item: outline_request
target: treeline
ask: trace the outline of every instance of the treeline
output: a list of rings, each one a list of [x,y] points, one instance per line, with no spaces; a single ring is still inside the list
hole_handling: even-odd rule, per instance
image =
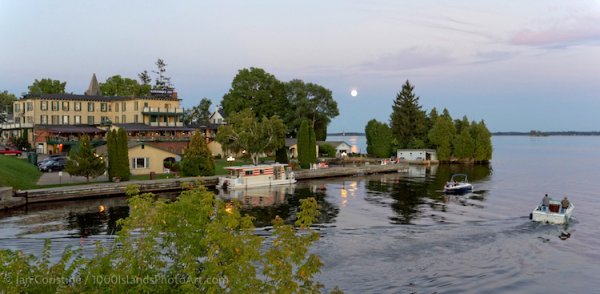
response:
[[[550,131],[546,132],[534,130],[528,132],[495,132],[491,134],[494,136],[600,136],[600,131]]]
[[[441,116],[435,107],[427,114],[419,103],[419,97],[414,94],[414,86],[407,80],[393,102],[390,125],[373,119],[365,127],[368,154],[377,157],[387,157],[394,154],[396,149],[436,149],[439,161],[488,162],[492,157],[491,134],[484,121],[471,121],[465,116],[461,119],[453,120],[447,109],[443,110]]]

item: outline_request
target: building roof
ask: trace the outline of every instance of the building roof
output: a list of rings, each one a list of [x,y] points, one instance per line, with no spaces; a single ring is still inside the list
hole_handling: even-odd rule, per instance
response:
[[[297,144],[297,139],[295,138],[286,138],[285,141],[285,145],[283,146],[287,147],[290,147]]]
[[[42,95],[28,94],[24,95],[21,99],[22,100],[34,98],[49,100],[60,100],[83,101],[99,101],[103,102],[122,101],[138,99],[158,100],[179,101],[179,99],[170,97],[154,96],[135,97],[117,96],[86,95],[71,94],[65,93],[61,93],[59,94],[40,94]]]
[[[126,131],[161,131],[193,131],[196,129],[194,128],[185,127],[157,126],[151,126],[146,124],[140,123],[127,123],[123,124],[112,124],[117,127],[122,128]]]
[[[94,73],[91,79],[88,89],[85,93],[85,95],[87,95],[100,96],[101,94],[99,86],[95,73]]]
[[[35,128],[41,130],[45,130],[49,132],[56,133],[77,133],[81,134],[86,133],[84,134],[97,133],[105,133],[106,131],[93,126],[85,125],[36,125]]]
[[[408,152],[421,151],[432,152],[436,152],[436,150],[434,149],[398,149],[397,152]]]
[[[335,148],[339,147],[340,145],[345,144],[351,147],[352,145],[344,141],[317,141],[317,145],[321,145],[326,144],[330,145]]]
[[[167,149],[156,146],[151,143],[131,140],[129,140],[128,143],[128,149],[130,149],[140,145],[148,146],[157,149],[173,154],[175,156],[179,155],[178,154]],[[99,146],[95,149],[97,154],[108,154],[107,145],[107,144]]]
[[[195,129],[206,129],[217,130],[219,126],[223,125],[221,124],[203,123],[193,123],[187,126],[190,128]]]

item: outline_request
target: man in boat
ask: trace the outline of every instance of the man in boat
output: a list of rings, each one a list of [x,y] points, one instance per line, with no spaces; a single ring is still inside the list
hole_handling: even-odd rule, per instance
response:
[[[561,211],[563,214],[570,205],[570,202],[566,196],[565,196],[561,202],[562,209]]]
[[[547,211],[550,203],[550,199],[546,193],[544,197],[543,196],[542,205],[542,209],[543,211]]]

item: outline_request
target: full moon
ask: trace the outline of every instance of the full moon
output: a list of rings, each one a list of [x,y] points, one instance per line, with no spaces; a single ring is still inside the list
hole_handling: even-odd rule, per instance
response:
[[[358,91],[356,89],[352,89],[350,93],[350,94],[352,97],[356,97],[358,95]]]

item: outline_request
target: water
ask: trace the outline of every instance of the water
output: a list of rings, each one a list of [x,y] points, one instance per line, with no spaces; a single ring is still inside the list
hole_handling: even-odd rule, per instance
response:
[[[339,178],[298,183],[293,189],[282,188],[269,191],[256,191],[248,195],[228,195],[242,200],[248,212],[257,217],[257,227],[267,226],[275,215],[290,219],[301,198],[316,196],[321,206],[320,231],[323,236],[313,249],[326,262],[318,279],[329,288],[337,285],[347,293],[373,292],[380,293],[540,293],[553,292],[598,293],[600,288],[597,278],[600,274],[600,227],[597,220],[600,165],[600,137],[494,137],[494,158],[491,166],[441,166],[429,169],[413,166],[409,177],[397,174],[376,175],[364,177]],[[92,251],[96,240],[112,242],[116,219],[127,215],[128,211],[123,198],[104,199],[32,205],[25,209],[2,214],[0,220],[0,248],[22,249],[29,253],[40,253],[44,238],[52,238],[54,251],[59,254],[66,245],[76,245]],[[556,198],[568,195],[576,207],[571,224],[566,227],[529,222],[529,214],[546,193]],[[451,173],[468,173],[476,190],[467,196],[444,196],[440,189]],[[559,238],[560,230],[570,231],[572,236],[564,241]]]

